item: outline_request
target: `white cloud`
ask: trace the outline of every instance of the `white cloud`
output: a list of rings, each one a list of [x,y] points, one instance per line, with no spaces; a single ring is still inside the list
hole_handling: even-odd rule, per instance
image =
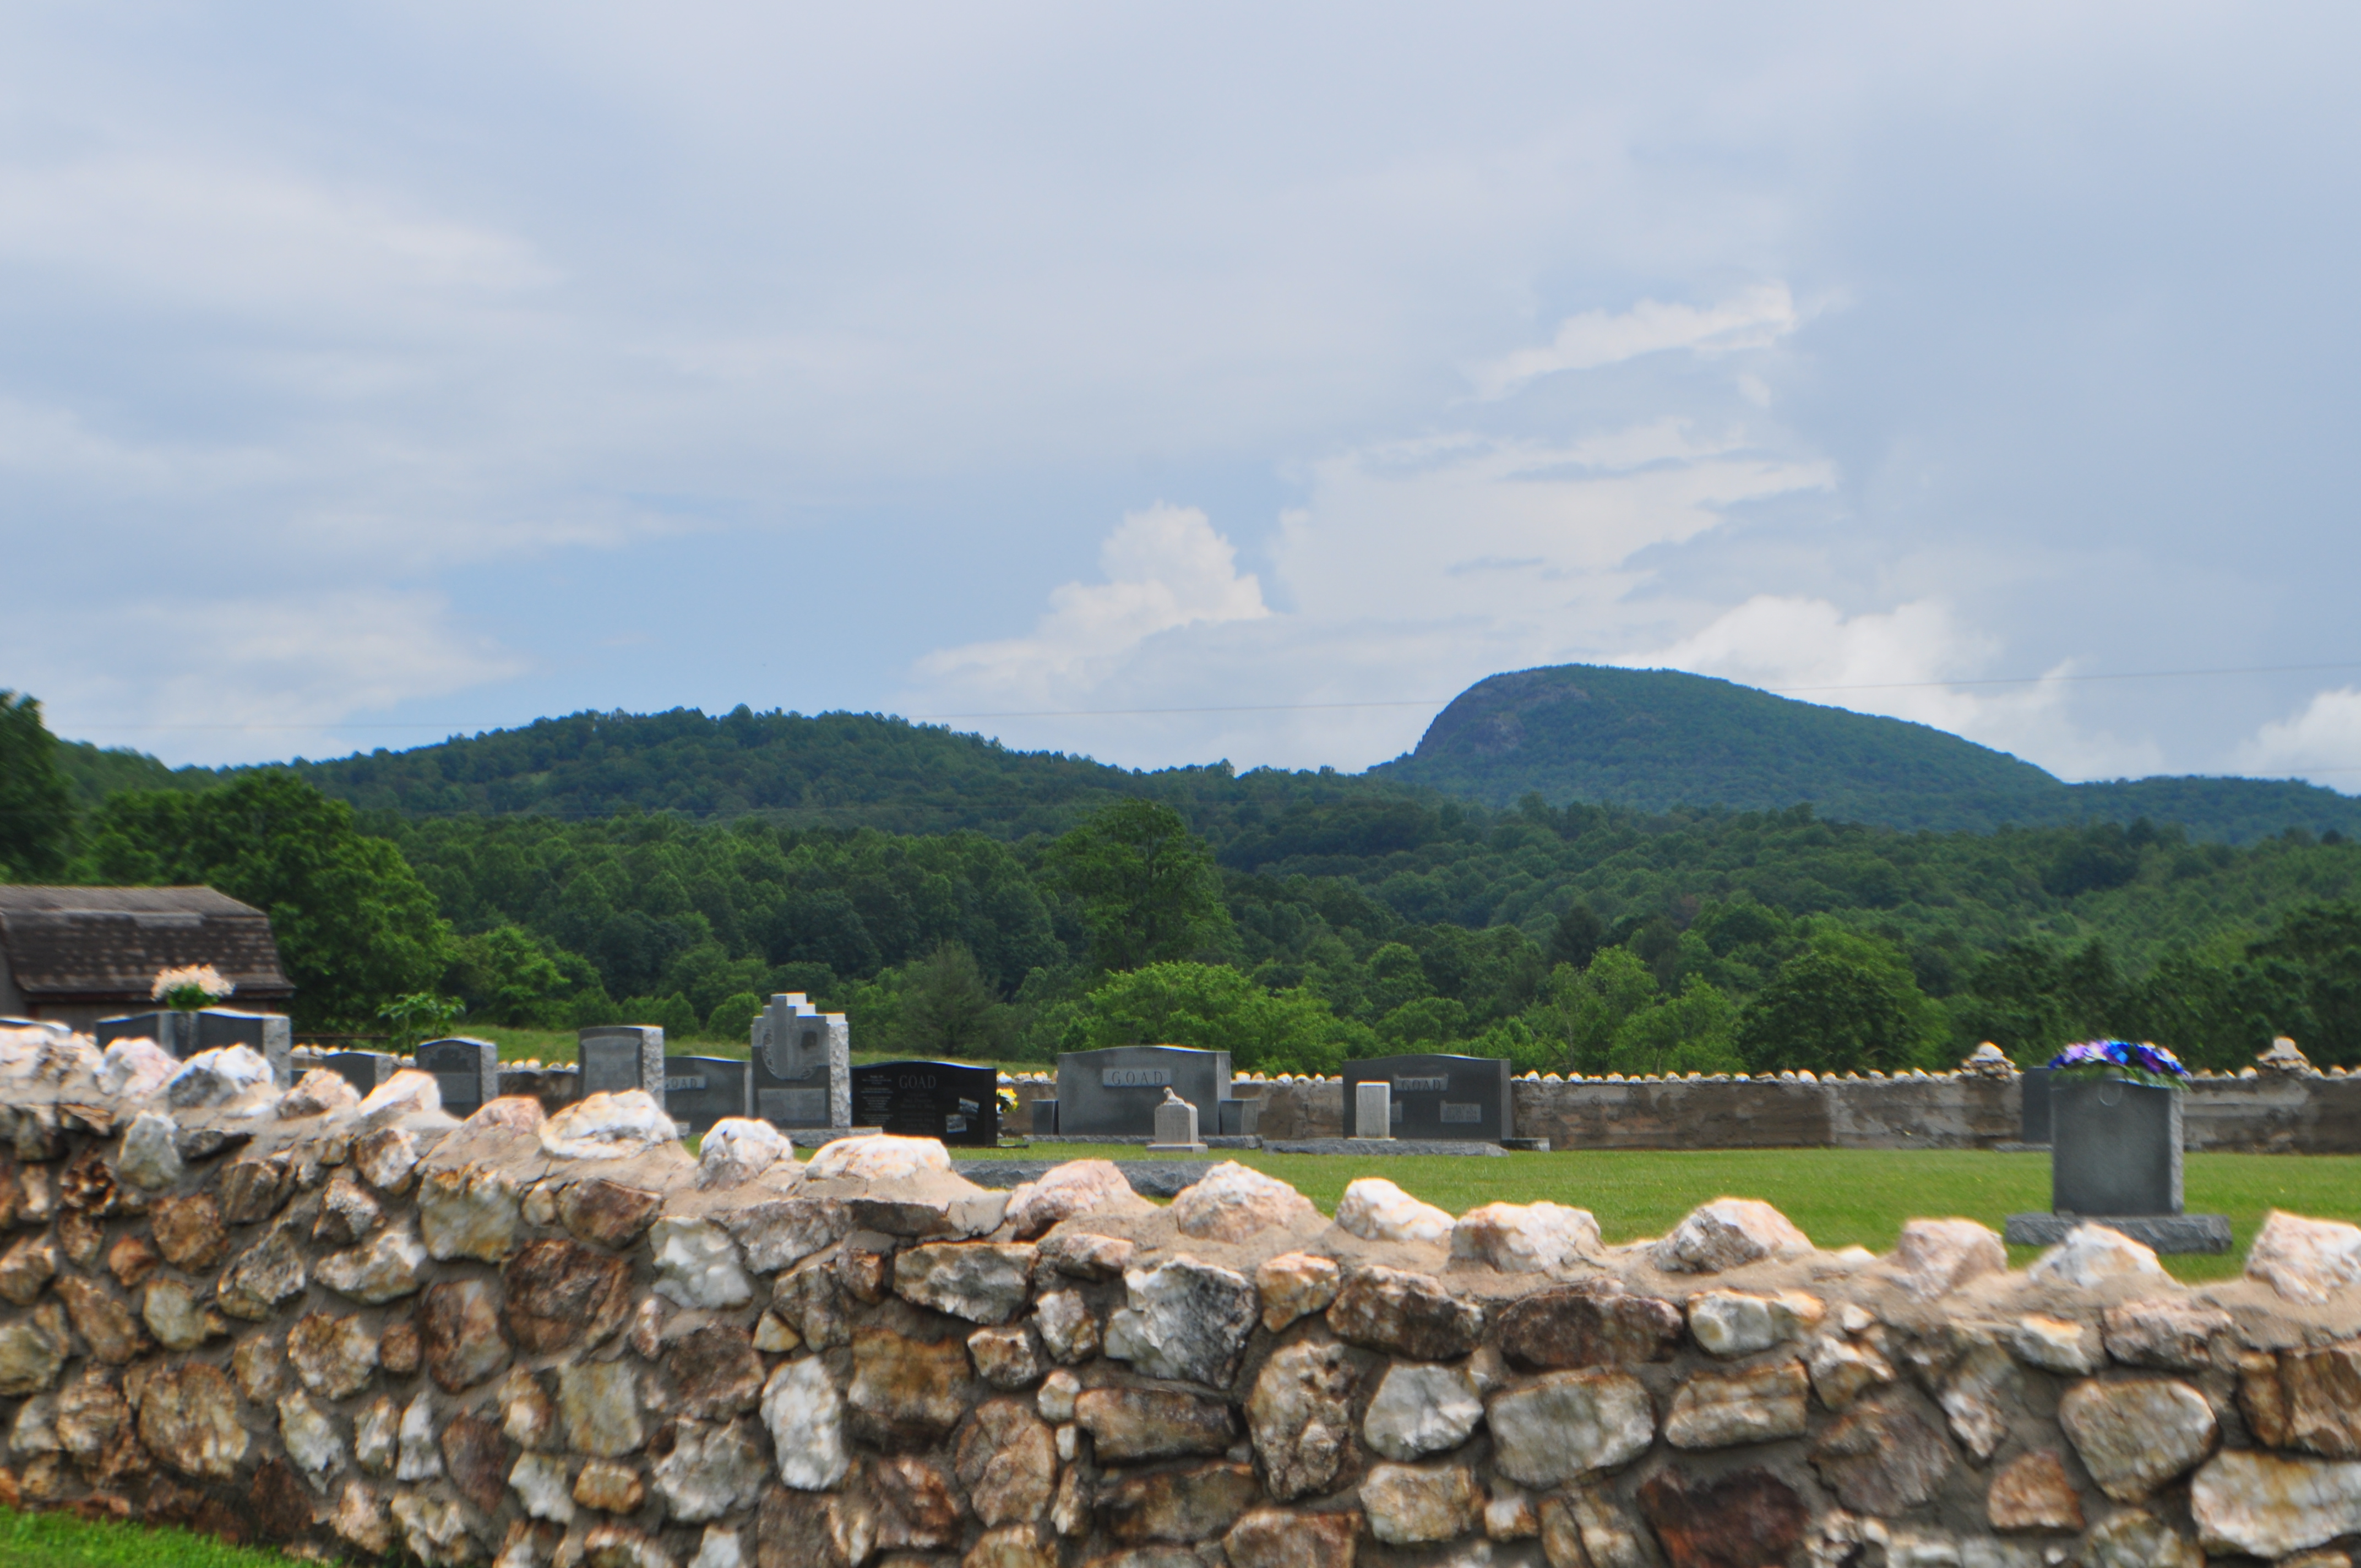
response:
[[[2235,763],[2241,771],[2270,777],[2299,777],[2351,794],[2361,780],[2361,692],[2350,686],[2315,693],[2300,712],[2288,718],[2267,722],[2235,751]]]
[[[1049,593],[1049,608],[1028,637],[966,645],[928,654],[917,663],[919,674],[976,694],[1001,694],[1028,701],[1049,701],[1104,676],[1119,659],[1153,636],[1184,627],[1257,620],[1268,615],[1257,576],[1236,571],[1235,549],[1201,510],[1159,504],[1126,515],[1101,545],[1100,563],[1104,583],[1068,582]]]
[[[1797,328],[1801,319],[1787,284],[1776,281],[1751,287],[1716,304],[1703,307],[1643,300],[1626,312],[1590,311],[1565,318],[1549,345],[1520,350],[1477,367],[1470,374],[1483,398],[1499,399],[1541,377],[1565,371],[1598,368],[1658,352],[1683,349],[1708,356],[1768,346]]]
[[[2156,745],[2083,729],[2070,712],[2070,663],[2060,663],[2034,683],[1974,688],[1974,683],[2003,648],[1997,638],[1964,627],[1947,602],[1930,598],[1848,617],[1826,598],[1756,595],[1671,645],[1611,661],[1627,667],[1678,669],[1770,689],[1808,702],[1921,722],[2013,753],[2070,780],[2146,773],[2161,766]]]

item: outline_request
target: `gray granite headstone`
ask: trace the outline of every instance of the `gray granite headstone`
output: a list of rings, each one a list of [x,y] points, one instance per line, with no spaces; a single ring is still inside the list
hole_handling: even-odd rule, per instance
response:
[[[1198,1113],[1196,1107],[1168,1087],[1163,1101],[1153,1109],[1155,1132],[1148,1148],[1150,1153],[1202,1153],[1207,1147],[1198,1136]]]
[[[1061,1055],[1058,1061],[1059,1135],[1070,1137],[1093,1135],[1154,1136],[1154,1112],[1169,1087],[1197,1108],[1200,1127],[1223,1125],[1221,1106],[1231,1100],[1230,1053],[1165,1046],[1129,1046]]]
[[[1386,1080],[1390,1091],[1390,1117],[1393,1135],[1403,1139],[1435,1140],[1468,1139],[1497,1143],[1514,1135],[1510,1065],[1506,1059],[1440,1054],[1419,1054],[1346,1062],[1342,1072],[1348,1104],[1359,1082]]]
[[[2050,1086],[2054,1213],[2083,1215],[2176,1215],[2182,1212],[2182,1093],[2173,1090],[2109,1079],[2055,1081]]]
[[[849,1027],[844,1014],[819,1013],[802,993],[775,993],[751,1026],[752,1088],[754,1115],[784,1129],[840,1129],[852,1126]]]
[[[593,1093],[642,1090],[649,1092],[660,1107],[665,1106],[664,1031],[658,1025],[604,1025],[577,1030],[577,1057],[579,1067],[579,1092],[585,1098]]]
[[[194,1053],[195,1028],[190,1013],[159,1010],[101,1020],[93,1025],[94,1039],[101,1049],[118,1039],[146,1038],[153,1041],[174,1058],[184,1060]]]
[[[721,1119],[746,1116],[748,1080],[752,1069],[747,1061],[731,1058],[682,1056],[663,1058],[664,1105],[675,1120],[687,1125],[691,1135],[700,1135]]]
[[[470,1037],[449,1037],[422,1044],[416,1055],[418,1069],[435,1078],[444,1111],[463,1120],[500,1093],[497,1047],[493,1043]]]
[[[396,1058],[388,1053],[354,1051],[330,1053],[324,1059],[324,1068],[342,1076],[364,1098],[390,1080],[398,1069]]]
[[[1352,1135],[1361,1140],[1392,1138],[1391,1086],[1388,1080],[1364,1080],[1353,1085],[1354,1128]]]
[[[2053,1069],[2045,1067],[2024,1069],[2020,1078],[2022,1096],[2020,1143],[2030,1146],[2050,1145],[2052,1136],[2051,1082]]]
[[[285,1014],[255,1013],[222,1008],[207,1008],[193,1013],[193,1047],[188,1054],[242,1045],[264,1058],[273,1070],[274,1081],[281,1088],[289,1087],[292,1044],[291,1020]]]
[[[1054,1136],[1059,1135],[1059,1101],[1053,1097],[1033,1099],[1028,1104],[1030,1132],[1035,1135]]]
[[[935,1138],[948,1145],[996,1147],[999,1140],[996,1069],[955,1062],[909,1060],[865,1065],[852,1069],[852,1100],[858,1123],[893,1135]]]

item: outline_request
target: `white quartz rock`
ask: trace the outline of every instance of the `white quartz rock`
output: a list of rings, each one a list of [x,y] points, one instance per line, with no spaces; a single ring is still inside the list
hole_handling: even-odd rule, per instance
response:
[[[678,1131],[673,1120],[645,1091],[594,1093],[566,1107],[542,1124],[538,1135],[544,1152],[554,1158],[597,1159],[628,1157],[678,1142]]]
[[[1370,1447],[1387,1458],[1405,1462],[1460,1446],[1482,1420],[1485,1411],[1473,1379],[1457,1366],[1398,1362],[1389,1367],[1370,1403],[1365,1419],[1364,1434]]]
[[[1335,1212],[1336,1223],[1348,1233],[1365,1240],[1387,1242],[1418,1241],[1441,1243],[1448,1238],[1454,1227],[1453,1216],[1442,1209],[1415,1199],[1389,1179],[1372,1177],[1356,1179],[1347,1186]]]
[[[782,1159],[792,1159],[791,1142],[768,1122],[735,1117],[718,1121],[702,1137],[697,1186],[701,1190],[734,1188],[763,1173]]]
[[[648,1234],[657,1272],[655,1293],[686,1308],[719,1309],[742,1306],[752,1299],[752,1288],[741,1265],[737,1245],[722,1228],[709,1221],[664,1216],[656,1220]]]
[[[138,1100],[152,1094],[180,1070],[181,1063],[150,1038],[116,1039],[105,1048],[96,1077],[101,1091],[128,1100]]]
[[[2106,1279],[2164,1275],[2153,1250],[2106,1226],[2082,1223],[2070,1233],[2064,1242],[2045,1251],[2027,1272],[2035,1284],[2068,1286],[2085,1290]]]
[[[951,1166],[948,1152],[939,1140],[883,1135],[833,1140],[817,1150],[806,1167],[806,1175],[812,1179],[841,1179],[880,1181],[901,1179],[927,1172],[950,1173]]]
[[[761,1415],[773,1438],[779,1478],[788,1486],[809,1491],[830,1489],[844,1478],[850,1464],[843,1433],[843,1401],[820,1358],[815,1355],[784,1363],[770,1376],[761,1398]]]
[[[176,1184],[183,1172],[178,1147],[178,1128],[171,1118],[151,1112],[141,1112],[125,1134],[117,1163],[117,1176],[134,1186],[148,1191],[159,1191]]]
[[[167,1102],[175,1109],[208,1108],[225,1105],[254,1091],[267,1091],[274,1084],[271,1070],[266,1059],[246,1046],[238,1045],[199,1053],[183,1063],[164,1086]]]
[[[1453,1257],[1483,1262],[1504,1273],[1548,1272],[1600,1255],[1603,1249],[1598,1226],[1589,1211],[1542,1201],[1530,1204],[1497,1202],[1473,1209],[1455,1223],[1450,1234]]]

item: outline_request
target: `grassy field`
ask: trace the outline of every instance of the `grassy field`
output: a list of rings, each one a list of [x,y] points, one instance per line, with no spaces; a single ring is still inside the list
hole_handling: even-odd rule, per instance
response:
[[[212,1538],[172,1528],[154,1528],[112,1522],[87,1522],[64,1514],[33,1514],[0,1508],[0,1563],[9,1568],[285,1568],[298,1561],[276,1552],[227,1546]]]
[[[1609,1243],[1664,1234],[1696,1204],[1723,1195],[1759,1198],[1775,1205],[1823,1247],[1861,1245],[1881,1252],[1890,1249],[1905,1219],[1966,1216],[1999,1230],[2009,1213],[2048,1208],[2049,1166],[2047,1155],[1954,1151],[1805,1150],[1516,1153],[1499,1158],[1447,1157],[1350,1157],[1239,1152],[1231,1157],[1289,1182],[1329,1212],[1355,1177],[1378,1174],[1455,1215],[1488,1201],[1553,1201],[1590,1210]],[[2263,1214],[2276,1207],[2319,1218],[2361,1222],[2361,1157],[2191,1154],[2185,1157],[2185,1207],[2191,1212],[2224,1212],[2233,1223],[2233,1248],[2226,1254],[2164,1258],[2174,1276],[2188,1281],[2235,1277]],[[1141,1158],[1137,1146],[1045,1145],[1027,1150],[955,1150],[955,1157]],[[2020,1267],[2038,1253],[2014,1247],[2011,1261]]]

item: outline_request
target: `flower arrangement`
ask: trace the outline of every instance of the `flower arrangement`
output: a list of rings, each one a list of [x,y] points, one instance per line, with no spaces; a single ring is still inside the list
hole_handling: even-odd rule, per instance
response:
[[[2059,1077],[2070,1080],[2114,1079],[2157,1087],[2177,1090],[2184,1089],[2191,1074],[2170,1051],[2152,1044],[2103,1039],[2072,1045],[2052,1058],[2048,1065]]]
[[[233,993],[234,983],[223,978],[211,964],[161,969],[155,978],[150,998],[177,1012],[200,1010]]]

